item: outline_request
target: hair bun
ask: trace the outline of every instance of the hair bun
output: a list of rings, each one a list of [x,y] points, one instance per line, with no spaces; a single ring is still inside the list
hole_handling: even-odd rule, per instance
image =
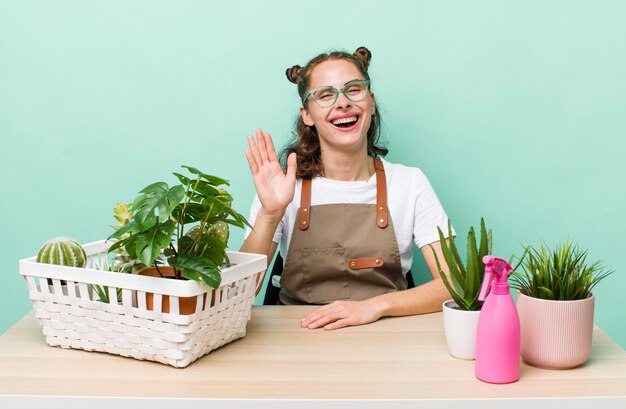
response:
[[[286,72],[287,79],[291,82],[295,84],[299,84],[302,80],[301,74],[302,74],[303,69],[302,67],[298,65],[294,65],[293,67],[287,69]]]
[[[372,55],[370,51],[365,47],[362,46],[358,48],[357,49],[353,54],[356,58],[360,60],[365,68],[368,68],[369,65],[371,60]]]

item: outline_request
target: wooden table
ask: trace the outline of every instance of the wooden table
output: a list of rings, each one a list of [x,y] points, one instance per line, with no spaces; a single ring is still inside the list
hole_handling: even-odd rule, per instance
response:
[[[299,321],[311,307],[279,307],[255,306],[246,337],[214,351],[184,369],[101,353],[47,347],[33,311],[0,337],[0,408],[24,407],[23,403],[40,404],[45,401],[45,407],[93,407],[98,404],[118,408],[130,403],[137,407],[137,399],[168,403],[165,407],[207,407],[207,399],[258,407],[258,399],[271,407],[293,407],[293,400],[325,400],[323,407],[337,406],[344,408],[354,404],[361,408],[379,405],[385,400],[385,407],[417,407],[414,400],[421,400],[419,407],[438,407],[458,399],[467,400],[463,407],[495,407],[505,399],[510,403],[533,399],[533,407],[554,407],[556,397],[570,407],[588,407],[590,398],[603,402],[595,408],[626,407],[626,353],[599,329],[595,328],[591,360],[581,367],[565,371],[539,369],[523,364],[520,381],[506,385],[491,385],[476,380],[473,374],[474,362],[454,359],[447,353],[440,313],[418,316],[384,319],[369,325],[332,331],[300,329]]]

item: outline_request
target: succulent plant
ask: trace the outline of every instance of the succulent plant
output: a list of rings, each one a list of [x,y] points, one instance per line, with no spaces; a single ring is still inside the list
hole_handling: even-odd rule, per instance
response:
[[[451,282],[441,268],[441,262],[431,246],[440,275],[446,287],[461,310],[476,311],[481,309],[483,303],[478,300],[478,296],[484,276],[484,268],[483,257],[492,253],[492,230],[486,231],[484,219],[480,219],[480,244],[477,246],[474,228],[470,227],[467,238],[467,251],[466,266],[462,261],[455,244],[452,235],[451,221],[448,221],[448,236],[450,240],[449,246],[441,229],[438,229],[444,259],[450,270]]]
[[[110,303],[109,291],[109,287],[104,285],[103,286],[99,285],[93,284],[92,287],[100,300],[105,303]],[[108,271],[113,272],[127,272],[129,271],[116,270],[114,266],[109,264],[105,258],[102,263],[94,263],[94,268],[98,270]],[[122,288],[116,288],[116,293],[117,303],[122,301]]]
[[[112,266],[107,264],[106,270],[125,273],[135,273],[146,267],[146,265],[138,259],[130,256],[123,246],[116,250]],[[131,203],[118,202],[114,208],[114,217],[119,223],[110,227],[116,230],[116,231],[129,222],[132,218],[132,214]],[[128,238],[131,233],[126,233],[115,239],[112,239],[113,242]]]
[[[552,250],[543,242],[538,249],[527,245],[524,253],[520,260],[521,270],[516,270],[511,276],[511,286],[517,289],[523,294],[530,297],[551,300],[579,300],[587,298],[594,287],[600,281],[612,273],[599,261],[591,263],[587,261],[588,251],[581,249],[579,245],[567,240],[562,244],[558,245]]]

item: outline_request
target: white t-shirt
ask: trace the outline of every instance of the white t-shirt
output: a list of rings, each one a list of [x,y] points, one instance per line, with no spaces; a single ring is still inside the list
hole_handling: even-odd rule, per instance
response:
[[[440,227],[446,237],[448,218],[428,179],[420,169],[391,163],[383,160],[387,185],[387,199],[389,212],[392,219],[401,259],[402,272],[406,274],[412,264],[412,244],[414,243],[420,248],[430,243],[439,241],[437,227]],[[376,204],[376,177],[374,173],[368,181],[340,181],[317,177],[312,180],[311,197],[311,205],[346,203],[355,203]],[[280,251],[284,261],[286,259],[289,245],[300,202],[302,180],[297,178],[294,198],[288,207],[273,237],[273,241],[280,244]],[[251,208],[249,221],[253,226],[261,204],[256,195]],[[250,232],[249,226],[245,234],[246,239]]]

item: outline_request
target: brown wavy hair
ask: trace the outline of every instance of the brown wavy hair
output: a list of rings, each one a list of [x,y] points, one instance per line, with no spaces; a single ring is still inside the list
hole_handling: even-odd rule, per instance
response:
[[[318,134],[315,126],[307,126],[299,114],[296,123],[296,133],[292,141],[287,144],[281,153],[281,163],[285,169],[288,155],[295,152],[297,156],[297,167],[296,176],[302,178],[311,178],[317,176],[324,176],[324,170],[321,158],[321,149]],[[299,96],[303,99],[310,85],[311,75],[314,68],[324,61],[342,59],[353,63],[359,70],[366,80],[371,82],[368,72],[368,68],[371,58],[371,53],[366,47],[360,47],[352,54],[341,51],[334,51],[320,54],[309,61],[304,68],[296,64],[286,70],[286,76],[290,82],[297,84]],[[375,102],[375,111],[372,117],[370,126],[367,133],[367,147],[368,155],[375,158],[387,155],[388,149],[379,145],[381,122],[379,110]]]

